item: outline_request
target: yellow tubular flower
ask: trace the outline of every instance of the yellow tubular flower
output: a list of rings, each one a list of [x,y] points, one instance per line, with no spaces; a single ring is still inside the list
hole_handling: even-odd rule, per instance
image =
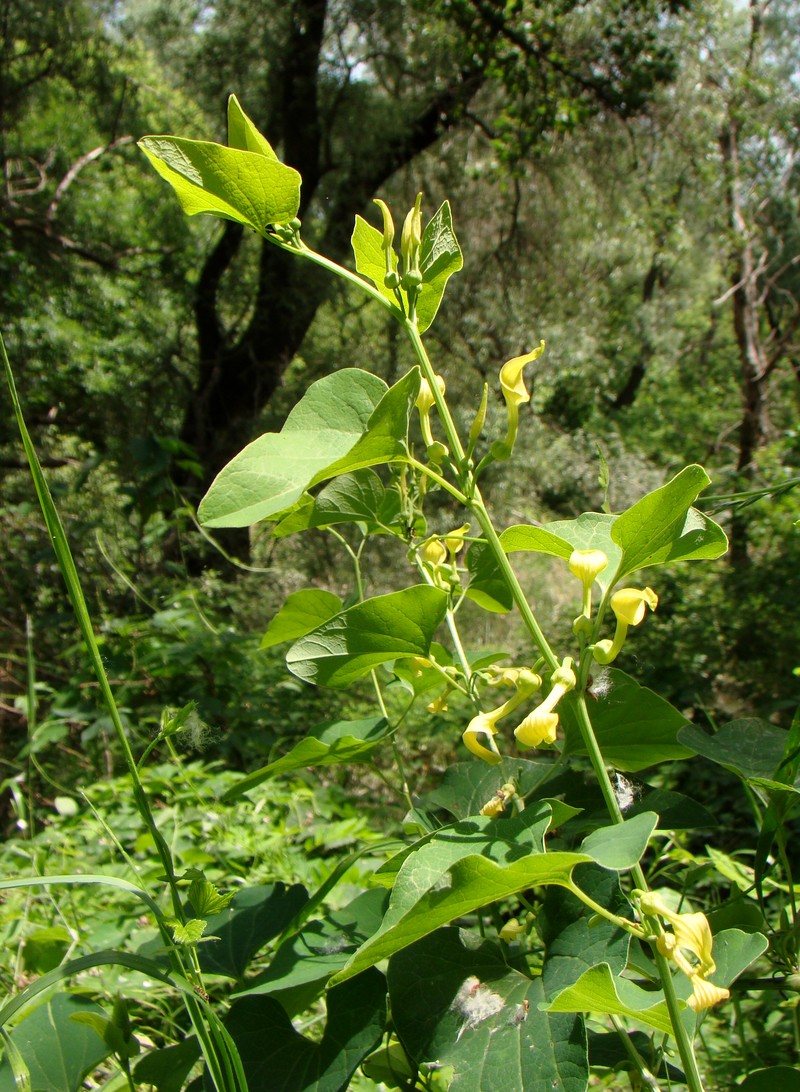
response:
[[[462,737],[465,744],[472,753],[492,764],[500,762],[501,758],[493,738],[496,733],[496,723],[533,694],[541,685],[541,678],[529,669],[504,669],[515,687],[515,693],[504,703],[488,713],[481,713],[472,719]],[[489,750],[484,746],[484,742],[489,744]]]
[[[650,588],[641,589],[625,588],[614,593],[611,598],[610,604],[619,622],[623,622],[629,626],[638,626],[645,616],[647,606],[654,611],[658,603],[658,595]]]
[[[591,589],[596,578],[608,566],[608,557],[602,550],[574,550],[569,559],[568,565],[572,574],[581,580],[583,586],[582,613],[587,619],[591,617],[592,594]]]
[[[617,625],[614,639],[597,642],[592,650],[596,661],[603,665],[609,664],[617,657],[623,646],[629,626],[638,626],[645,617],[647,607],[654,611],[658,603],[658,596],[650,587],[644,589],[624,588],[614,593],[609,602],[617,620]]]
[[[444,564],[447,559],[447,551],[443,543],[439,539],[433,538],[427,541],[421,548],[420,552],[422,558],[426,565],[435,569]]]
[[[467,523],[445,535],[444,541],[447,549],[453,560],[456,554],[462,550],[464,545],[464,536],[468,534],[470,529],[470,524]]]
[[[586,585],[591,585],[596,578],[608,566],[608,557],[602,550],[575,550],[571,555],[568,563],[571,572]]]
[[[687,1002],[688,1006],[696,1013],[703,1011],[729,998],[731,993],[728,989],[720,987],[708,982],[699,975],[693,978],[693,992]]]
[[[530,353],[513,358],[505,363],[500,371],[501,390],[506,403],[508,424],[506,438],[501,447],[504,458],[508,458],[513,448],[518,428],[519,416],[519,406],[530,401],[530,395],[524,383],[523,374],[525,365],[538,358],[544,350],[546,344],[542,340],[538,347]]]
[[[712,956],[712,948],[713,940],[708,920],[702,912],[676,915],[671,922],[678,948],[687,949],[698,959],[697,973],[703,976],[715,973],[716,966]]]
[[[549,712],[540,705],[530,713],[514,730],[515,737],[520,745],[524,747],[537,747],[544,743],[551,744],[556,740],[559,720],[558,714]]]
[[[538,746],[544,743],[554,743],[556,736],[559,717],[553,710],[564,694],[573,689],[577,682],[571,659],[567,658],[551,677],[552,689],[548,695],[514,730],[518,743],[525,747]]]
[[[496,718],[494,713],[481,713],[472,719],[462,736],[463,741],[468,750],[475,755],[490,764],[499,764],[502,760],[493,737],[496,733],[495,722]]]

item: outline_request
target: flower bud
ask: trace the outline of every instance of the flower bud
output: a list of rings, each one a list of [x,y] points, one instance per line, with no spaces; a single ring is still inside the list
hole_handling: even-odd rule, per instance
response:
[[[447,559],[447,551],[440,539],[432,538],[427,541],[420,549],[421,556],[426,565],[435,569],[444,564]]]
[[[393,242],[395,233],[395,229],[392,217],[389,208],[383,200],[377,198],[373,201],[380,208],[383,218],[383,236],[382,247],[385,251],[391,249]]]
[[[401,235],[401,251],[404,267],[404,274],[414,271],[419,272],[419,251],[421,246],[422,236],[421,204],[422,196],[421,191],[417,196],[414,207],[410,210],[405,219]]]

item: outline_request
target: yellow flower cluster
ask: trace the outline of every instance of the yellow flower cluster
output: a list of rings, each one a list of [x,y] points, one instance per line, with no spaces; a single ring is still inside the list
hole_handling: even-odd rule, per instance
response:
[[[650,892],[639,892],[639,904],[644,914],[662,917],[672,928],[672,932],[665,932],[657,938],[656,945],[661,954],[671,960],[692,982],[693,991],[687,1003],[695,1012],[701,1012],[730,997],[730,991],[707,981],[707,977],[715,972],[716,967],[712,954],[713,939],[707,917],[701,912],[679,914],[669,909],[658,894]]]

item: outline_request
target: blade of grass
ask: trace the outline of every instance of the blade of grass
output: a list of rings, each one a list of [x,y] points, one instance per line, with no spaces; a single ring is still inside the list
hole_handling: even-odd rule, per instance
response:
[[[185,923],[185,917],[169,848],[155,822],[101,657],[87,605],[64,527],[51,494],[23,415],[4,341],[0,333],[0,350],[6,382],[37,495],[55,554],[82,637],[128,770],[136,806],[155,844],[166,878],[171,897],[173,912],[178,921]],[[186,999],[186,1005],[212,1078],[219,1092],[244,1092],[248,1085],[225,1078],[242,1072],[240,1062],[231,1068],[231,1048],[236,1053],[235,1045],[227,1043],[220,1033],[217,1019],[206,1025],[194,997]],[[198,986],[202,989],[200,970],[195,951],[189,952]],[[224,1073],[220,1070],[217,1051],[221,1046]],[[171,961],[175,962],[175,952],[173,948],[169,953]],[[174,969],[178,974],[182,968],[178,962]]]

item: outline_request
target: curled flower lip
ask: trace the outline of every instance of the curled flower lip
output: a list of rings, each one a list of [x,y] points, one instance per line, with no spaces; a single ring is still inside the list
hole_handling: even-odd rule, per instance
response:
[[[500,371],[500,379],[502,392],[507,404],[517,406],[530,400],[530,394],[525,386],[522,376],[526,365],[539,357],[544,350],[545,344],[542,340],[538,347],[531,352],[511,359],[504,364]]]
[[[610,664],[617,656],[622,649],[629,627],[639,625],[645,617],[647,607],[654,611],[658,604],[658,596],[650,587],[643,589],[625,588],[613,593],[610,604],[617,620],[616,632],[613,641],[609,639],[597,642],[593,648],[594,660],[603,665]]]
[[[644,618],[648,605],[651,610],[655,610],[658,604],[658,596],[650,587],[644,589],[624,588],[614,593],[611,598],[610,603],[612,609],[619,622],[623,622],[628,626],[635,626],[640,624]]]
[[[489,713],[481,713],[472,719],[462,736],[463,742],[470,752],[487,762],[494,765],[502,761],[502,757],[498,752],[494,739],[496,732],[495,721],[496,717]]]

